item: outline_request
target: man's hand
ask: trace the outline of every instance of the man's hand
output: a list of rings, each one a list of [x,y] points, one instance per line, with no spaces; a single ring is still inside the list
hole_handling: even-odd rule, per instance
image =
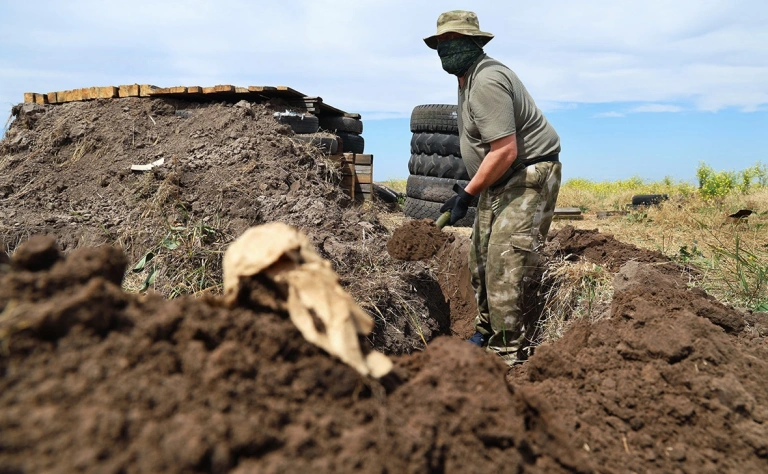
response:
[[[468,209],[474,197],[468,193],[457,183],[455,183],[453,189],[457,194],[449,199],[441,206],[440,211],[442,213],[449,211],[451,211],[450,225],[454,225],[467,214]]]

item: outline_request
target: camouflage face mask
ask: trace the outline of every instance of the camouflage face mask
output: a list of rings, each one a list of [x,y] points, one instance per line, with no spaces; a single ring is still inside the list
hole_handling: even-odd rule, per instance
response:
[[[483,48],[476,42],[474,38],[467,36],[464,36],[441,42],[437,46],[437,51],[442,63],[443,69],[450,74],[462,77],[469,68],[483,53]]]

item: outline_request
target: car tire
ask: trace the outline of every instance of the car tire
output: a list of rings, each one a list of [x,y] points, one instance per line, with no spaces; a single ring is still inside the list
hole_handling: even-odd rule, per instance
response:
[[[277,112],[273,114],[276,122],[290,126],[294,133],[299,134],[310,134],[318,132],[319,128],[319,121],[316,116],[309,114],[303,114],[292,112]]]
[[[456,193],[453,188],[457,182],[463,189],[470,181],[415,175],[410,175],[407,180],[406,187],[406,196],[417,199],[443,203],[455,195]],[[476,208],[477,202],[477,196],[470,205]]]
[[[408,167],[410,174],[424,176],[432,176],[442,178],[446,178],[466,180],[470,179],[465,165],[462,158],[452,155],[445,156],[434,154],[430,155],[422,154],[413,154],[409,160]]]
[[[458,134],[457,111],[457,105],[441,104],[418,105],[413,109],[410,122],[411,132],[426,132],[437,133]]]
[[[359,135],[354,133],[344,132],[336,132],[336,135],[341,139],[342,145],[342,151],[351,153],[362,154],[364,153],[364,141],[363,137]]]
[[[414,219],[425,219],[436,220],[443,214],[439,211],[443,203],[438,202],[434,202],[407,197],[403,208],[405,216]],[[470,207],[466,216],[457,222],[453,227],[471,227],[474,223],[476,212],[476,207]]]
[[[411,154],[424,154],[453,155],[461,158],[461,153],[458,135],[438,133],[430,133],[423,132],[419,133],[414,133],[411,140]]]
[[[363,130],[363,125],[362,121],[354,118],[343,116],[337,116],[319,115],[319,125],[322,129],[333,133],[336,132],[347,132],[359,134],[362,134]]]
[[[669,196],[666,194],[650,194],[646,195],[636,195],[632,197],[632,206],[645,205],[653,205],[660,204],[661,202],[669,199]]]

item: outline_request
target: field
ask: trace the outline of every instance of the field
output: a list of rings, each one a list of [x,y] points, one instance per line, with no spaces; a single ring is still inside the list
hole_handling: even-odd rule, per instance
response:
[[[397,204],[353,202],[339,190],[340,176],[329,156],[294,139],[291,130],[271,119],[275,104],[191,103],[171,100],[130,98],[41,107],[19,113],[0,145],[0,324],[0,472],[478,472],[767,472],[768,464],[767,244],[768,197],[761,165],[745,172],[718,173],[701,164],[698,184],[575,181],[564,184],[557,205],[581,207],[584,220],[555,220],[526,304],[543,315],[535,352],[526,363],[510,369],[496,356],[466,343],[476,308],[466,269],[469,229],[446,229],[452,235],[434,258],[417,262],[399,262],[386,253],[387,240],[406,220]],[[237,281],[234,297],[224,295],[222,257],[234,240],[251,227],[278,222],[301,231],[308,248],[290,248],[266,267]],[[296,297],[318,291],[325,296],[302,299],[313,332],[329,331],[326,308],[353,301],[331,317],[358,318],[356,348],[387,354],[394,368],[384,377],[369,377],[307,340],[305,330],[294,324]],[[669,194],[659,205],[626,208],[635,194]],[[291,240],[277,234],[253,244],[254,255]],[[129,167],[162,159],[165,164],[147,172],[130,172]],[[299,270],[324,277],[300,279]]]

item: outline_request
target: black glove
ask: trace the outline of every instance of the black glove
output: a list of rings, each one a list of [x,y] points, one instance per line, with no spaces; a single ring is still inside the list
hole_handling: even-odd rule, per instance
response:
[[[450,224],[453,225],[465,216],[472,201],[474,196],[468,193],[457,183],[455,183],[453,189],[457,194],[449,199],[441,206],[440,211],[442,213],[449,211],[451,211],[451,215]]]

